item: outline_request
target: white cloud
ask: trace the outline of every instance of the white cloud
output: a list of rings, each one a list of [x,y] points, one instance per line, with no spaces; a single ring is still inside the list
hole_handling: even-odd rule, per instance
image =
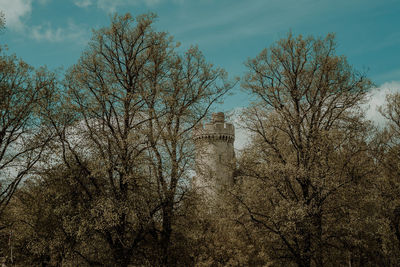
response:
[[[233,124],[235,128],[235,138],[234,147],[236,151],[238,153],[250,143],[251,139],[251,135],[250,131],[244,128],[243,125],[242,121],[241,116],[242,113],[244,108],[235,108],[235,109],[227,113],[226,114],[227,118],[226,119],[227,122]]]
[[[377,125],[382,126],[385,121],[384,117],[379,113],[378,108],[384,105],[386,101],[386,96],[393,93],[400,92],[400,81],[394,81],[390,82],[387,82],[376,88],[370,91],[368,96],[369,100],[365,105],[366,117]]]
[[[74,4],[79,7],[84,8],[88,7],[92,5],[92,1],[90,0],[74,0]]]
[[[38,41],[58,42],[69,41],[73,40],[76,41],[80,41],[85,44],[86,40],[87,32],[83,28],[77,25],[73,21],[69,21],[67,27],[61,27],[53,28],[50,23],[43,24],[38,26],[33,26],[30,32],[30,36],[34,39]]]
[[[20,31],[24,30],[24,26],[23,21],[25,19],[29,16],[32,11],[32,0],[0,0],[0,10],[5,13],[6,23],[6,27],[16,30]]]
[[[97,7],[107,12],[112,13],[116,12],[117,7],[127,4],[126,1],[122,0],[98,0],[97,3]],[[133,1],[131,2],[135,2],[137,1]]]
[[[166,0],[74,0],[73,3],[77,6],[82,8],[86,8],[90,6],[95,5],[96,7],[105,11],[108,13],[112,13],[116,12],[117,8],[123,7],[126,6],[132,6],[145,5],[151,7],[155,6],[156,5]],[[181,4],[185,1],[183,0],[172,0],[174,3]]]
[[[0,0],[0,10],[5,13],[6,23],[6,27],[12,30],[18,31],[19,33],[24,34],[36,40],[40,41],[44,40],[50,42],[59,42],[67,40],[87,41],[86,38],[86,31],[71,21],[69,21],[67,27],[61,27],[53,28],[51,24],[47,23],[40,25],[29,26],[23,23],[32,12],[32,2],[35,1],[42,5],[48,4],[51,0]]]
[[[97,7],[106,11],[110,13],[114,13],[118,7],[129,6],[136,6],[142,4],[144,4],[148,6],[153,6],[160,3],[163,0],[97,0]]]

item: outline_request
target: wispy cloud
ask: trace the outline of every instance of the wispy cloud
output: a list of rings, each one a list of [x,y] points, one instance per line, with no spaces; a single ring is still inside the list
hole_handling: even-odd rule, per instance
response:
[[[6,23],[6,27],[15,30],[19,31],[23,31],[24,29],[24,25],[23,20],[25,20],[31,14],[32,10],[32,0],[0,0],[0,10],[5,13]]]
[[[53,27],[50,22],[44,23],[40,25],[29,25],[27,22],[32,11],[32,0],[0,0],[0,11],[4,12],[6,20],[6,27],[11,30],[19,33],[35,40],[40,41],[54,42],[69,41],[67,40],[83,43],[87,41],[88,34],[84,27],[77,25],[71,20],[64,26]],[[50,0],[37,0],[38,3],[42,5],[49,3]]]
[[[36,26],[33,26],[30,32],[30,37],[38,41],[59,42],[71,41],[84,43],[87,41],[86,36],[88,35],[86,30],[82,27],[76,24],[70,19],[66,27],[58,27],[54,28],[48,21],[48,23]]]
[[[241,116],[244,110],[243,108],[235,108],[235,109],[231,111],[226,114],[228,118],[227,120],[228,122],[233,124],[235,128],[235,139],[234,146],[236,150],[237,154],[238,153],[247,146],[251,143],[251,139],[252,133],[247,129],[244,126],[243,120]]]
[[[74,0],[74,4],[79,7],[82,8],[86,8],[92,5],[92,1],[90,0]]]
[[[234,2],[228,5],[221,5],[211,10],[204,10],[194,13],[190,20],[192,23],[180,24],[175,25],[174,34],[179,37],[184,39],[183,42],[194,43],[198,44],[202,47],[221,43],[225,43],[239,39],[261,35],[275,34],[282,30],[286,31],[292,25],[306,21],[308,17],[313,15],[323,8],[320,4],[312,4],[312,0],[303,0],[299,1],[289,0],[272,0],[268,1],[260,0],[255,0],[250,3],[244,1]],[[301,8],[307,6],[309,8]]]
[[[73,1],[75,5],[82,8],[86,8],[90,6],[96,6],[96,7],[105,11],[108,13],[112,13],[116,12],[118,8],[132,6],[145,5],[151,7],[153,7],[160,3],[166,1],[164,0],[75,0]],[[183,0],[173,0],[174,3],[182,3],[185,1]]]
[[[175,24],[172,32],[184,42],[199,44],[201,47],[214,45],[248,37],[263,36],[280,34],[300,25],[307,25],[315,20],[316,17],[320,17],[321,25],[335,14],[343,9],[348,10],[352,10],[363,2],[359,0],[348,1],[344,0],[338,0],[334,2],[325,1],[303,0],[252,0],[251,2],[247,1],[215,1],[212,9],[207,8],[200,10],[189,10],[190,14],[182,14],[186,23]]]
[[[400,81],[393,81],[385,83],[378,87],[370,91],[368,96],[369,100],[365,106],[366,117],[373,122],[378,125],[382,126],[385,121],[384,117],[379,113],[378,108],[386,104],[386,95],[395,93],[400,92]]]

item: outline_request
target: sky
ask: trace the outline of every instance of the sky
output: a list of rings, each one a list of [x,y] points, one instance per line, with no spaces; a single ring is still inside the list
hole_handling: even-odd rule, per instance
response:
[[[357,70],[366,72],[368,77],[374,82],[375,87],[370,93],[368,115],[371,119],[378,120],[382,119],[374,109],[378,106],[384,104],[385,95],[389,92],[400,91],[400,0],[217,0],[0,0],[0,9],[6,16],[6,28],[0,35],[0,45],[8,45],[8,53],[13,53],[35,67],[46,65],[49,69],[54,70],[61,68],[65,70],[76,63],[91,37],[93,30],[110,25],[110,18],[115,12],[122,14],[129,12],[134,16],[150,12],[158,14],[155,26],[156,30],[166,31],[181,43],[183,49],[197,44],[207,61],[225,69],[232,78],[244,76],[246,69],[243,63],[249,58],[253,58],[265,48],[287,35],[288,31],[306,36],[310,35],[321,37],[335,32],[337,43],[337,54],[345,55],[350,63]],[[240,89],[239,83],[233,90],[232,95],[226,97],[223,105],[214,108],[219,111],[230,111],[248,106],[251,98]]]

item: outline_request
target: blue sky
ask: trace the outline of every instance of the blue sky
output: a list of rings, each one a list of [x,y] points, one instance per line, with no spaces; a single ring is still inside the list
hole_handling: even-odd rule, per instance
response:
[[[365,70],[380,91],[400,90],[400,0],[215,0],[36,0],[0,0],[0,8],[6,15],[6,29],[0,36],[0,45],[8,44],[10,53],[15,53],[30,64],[36,66],[46,65],[51,69],[62,67],[66,69],[77,61],[91,36],[91,30],[109,25],[112,12],[124,13],[129,12],[135,15],[150,12],[158,14],[156,29],[167,31],[178,41],[182,43],[183,48],[193,45],[198,45],[208,61],[227,70],[230,76],[242,76],[246,70],[242,63],[248,58],[256,56],[260,51],[286,35],[290,30],[296,34],[323,36],[331,32],[336,32],[339,53],[347,56],[349,63],[359,70]],[[218,108],[224,111],[248,105],[248,98],[237,85],[232,96],[227,97],[223,106]],[[377,98],[371,102],[382,103],[382,92],[370,95]]]

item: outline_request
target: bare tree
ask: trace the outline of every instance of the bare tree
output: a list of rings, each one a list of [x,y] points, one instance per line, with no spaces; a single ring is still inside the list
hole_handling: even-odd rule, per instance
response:
[[[249,70],[242,85],[259,99],[258,104],[248,109],[245,114],[244,119],[246,126],[254,135],[254,144],[251,149],[244,153],[242,159],[243,188],[244,196],[238,198],[253,222],[265,230],[275,251],[273,257],[295,263],[299,266],[324,266],[324,253],[329,245],[327,242],[336,239],[330,233],[329,219],[335,209],[333,203],[341,190],[361,177],[368,174],[369,168],[364,169],[358,166],[368,166],[369,158],[365,156],[366,150],[365,139],[368,128],[362,122],[358,108],[371,84],[365,76],[353,70],[344,57],[335,55],[335,43],[333,35],[328,35],[323,39],[306,38],[289,34],[287,38],[282,39],[268,49],[263,50],[256,58],[249,60],[246,64]]]
[[[206,63],[202,55],[197,48],[192,47],[182,56],[175,54],[161,55],[157,58],[153,58],[154,62],[149,73],[149,83],[145,91],[151,97],[145,96],[149,119],[147,126],[148,132],[147,136],[149,147],[150,165],[157,184],[157,192],[158,200],[162,205],[162,223],[160,240],[161,246],[161,265],[177,264],[170,260],[171,235],[175,218],[174,214],[178,204],[183,197],[190,182],[189,172],[193,161],[193,147],[191,131],[196,124],[206,116],[212,104],[222,97],[233,85],[225,81],[226,75],[221,69],[213,69],[210,64]]]
[[[188,175],[191,145],[189,133],[192,127],[206,115],[211,105],[226,93],[233,86],[225,81],[226,73],[206,63],[200,52],[195,48],[191,48],[181,57],[175,50],[176,45],[166,33],[152,30],[153,15],[145,15],[134,18],[127,14],[123,16],[114,16],[111,26],[95,31],[91,42],[77,64],[69,70],[65,83],[65,91],[61,99],[60,109],[48,109],[47,119],[57,136],[54,146],[54,154],[61,155],[59,161],[80,174],[72,177],[82,187],[90,212],[81,215],[83,221],[96,221],[93,225],[85,224],[86,236],[97,236],[105,242],[111,251],[112,261],[122,267],[133,263],[142,264],[139,260],[144,258],[153,264],[168,264],[173,261],[169,256],[175,209],[184,192],[182,188],[189,184]],[[151,239],[156,250],[150,253],[142,249]],[[88,263],[94,261],[95,257],[82,251],[79,256],[84,258]]]
[[[8,57],[1,49],[2,54],[0,57],[0,184],[0,216],[9,202],[12,196],[23,179],[39,160],[50,137],[42,126],[42,122],[39,115],[40,109],[49,91],[53,89],[55,83],[55,79],[53,75],[48,73],[44,68],[36,71],[26,63],[13,55]]]
[[[386,119],[386,126],[377,136],[376,141],[376,146],[372,148],[376,158],[380,165],[382,172],[378,181],[376,188],[380,195],[383,201],[381,209],[385,216],[390,222],[391,227],[390,236],[394,237],[396,245],[391,247],[394,255],[398,255],[400,247],[400,179],[399,181],[400,173],[400,93],[396,93],[387,95],[385,105],[381,107],[379,111]],[[395,264],[399,262],[394,262]]]

